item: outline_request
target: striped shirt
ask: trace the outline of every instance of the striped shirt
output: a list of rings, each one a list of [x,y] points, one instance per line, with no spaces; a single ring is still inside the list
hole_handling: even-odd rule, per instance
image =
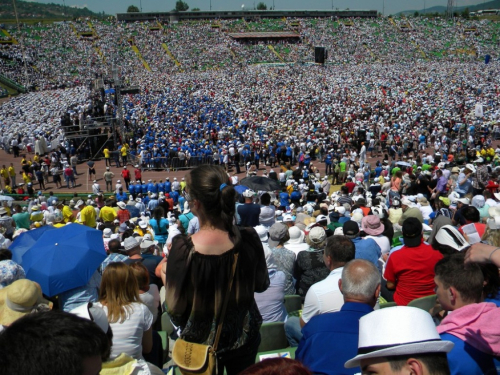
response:
[[[142,340],[144,332],[151,328],[153,321],[153,315],[145,304],[136,302],[129,305],[129,310],[127,314],[127,318],[122,324],[119,319],[116,323],[109,323],[113,333],[113,341],[112,350],[110,358],[112,360],[119,356],[122,352],[135,359],[143,359],[142,354]],[[100,304],[99,302],[95,304],[102,307],[107,315],[107,307]]]

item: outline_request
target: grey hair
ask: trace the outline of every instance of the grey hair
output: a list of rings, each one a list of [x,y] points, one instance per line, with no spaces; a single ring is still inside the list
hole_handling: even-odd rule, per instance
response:
[[[369,300],[373,297],[377,288],[381,283],[381,275],[379,270],[372,262],[362,259],[354,259],[346,264],[343,269],[341,277],[342,283],[342,293],[344,297],[359,298]]]

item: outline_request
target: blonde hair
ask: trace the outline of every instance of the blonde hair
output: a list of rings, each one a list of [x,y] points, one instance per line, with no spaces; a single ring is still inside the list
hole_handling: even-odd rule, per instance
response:
[[[496,229],[490,229],[489,226],[486,226],[486,229],[482,237],[482,240],[493,246],[497,246],[496,247],[500,246],[500,230]]]
[[[138,282],[131,268],[123,262],[116,262],[110,264],[106,267],[102,277],[99,293],[99,302],[108,308],[108,322],[113,323],[119,322],[123,324],[131,310],[131,304],[135,302],[140,302]]]

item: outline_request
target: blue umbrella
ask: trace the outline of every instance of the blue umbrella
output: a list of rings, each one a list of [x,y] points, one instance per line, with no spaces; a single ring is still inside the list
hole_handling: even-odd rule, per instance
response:
[[[42,234],[49,230],[56,229],[52,226],[44,226],[39,228],[25,232],[18,236],[9,247],[13,255],[12,260],[21,265],[22,265],[22,258],[25,253],[35,244]]]
[[[101,263],[106,257],[101,231],[77,224],[72,224],[53,231],[48,231],[42,234],[34,245],[22,256],[23,266],[26,273],[26,278],[39,283],[44,294],[50,297],[71,289],[85,285]]]
[[[238,192],[236,193],[241,194],[245,191],[249,188],[243,185],[237,185],[235,187],[234,185],[234,189]]]

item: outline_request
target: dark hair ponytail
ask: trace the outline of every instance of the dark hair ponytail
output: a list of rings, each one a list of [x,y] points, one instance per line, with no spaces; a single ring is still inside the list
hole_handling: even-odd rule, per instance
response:
[[[233,239],[235,243],[239,242],[240,238],[239,230],[234,223],[234,220],[236,208],[235,204],[237,196],[237,192],[232,185],[227,185],[220,188],[221,219],[223,223],[225,228]]]
[[[199,200],[203,205],[205,214],[208,220],[215,224],[222,222],[224,228],[232,238],[235,243],[239,242],[240,237],[238,228],[233,224],[235,212],[235,206],[237,194],[225,170],[221,166],[209,165],[204,165],[196,168],[191,171],[187,179],[189,187],[189,192],[192,198]]]

